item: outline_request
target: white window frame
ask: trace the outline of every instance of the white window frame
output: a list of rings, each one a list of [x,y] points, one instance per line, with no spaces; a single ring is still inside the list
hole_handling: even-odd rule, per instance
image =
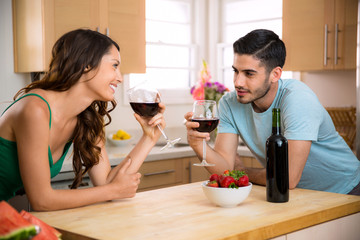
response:
[[[217,74],[217,78],[224,83],[226,81],[223,79],[224,75],[223,72],[226,70],[230,70],[233,68],[230,66],[225,66],[223,59],[223,55],[224,49],[228,47],[232,47],[232,43],[227,43],[223,40],[225,39],[220,39],[220,40],[216,46],[217,58],[216,57]],[[226,24],[224,20],[225,20],[225,4],[233,2],[243,1],[247,1],[245,0],[220,0],[220,2],[221,2],[219,7],[220,11],[219,10],[220,14],[219,21],[221,22],[221,26],[219,31],[221,32],[221,36],[225,36],[225,30]],[[300,74],[297,72],[291,72],[287,71],[286,74],[288,77],[286,78],[293,78],[300,79]],[[229,87],[233,87],[231,86],[226,86]],[[236,40],[235,38],[234,41]]]
[[[224,43],[224,39],[222,39],[225,27],[224,16],[224,4],[241,0],[192,0],[192,8],[191,25],[193,26],[192,33],[192,44],[177,45],[180,46],[187,46],[194,51],[193,59],[190,60],[195,62],[189,69],[192,73],[191,85],[188,89],[159,89],[162,96],[162,101],[166,104],[172,105],[181,104],[190,104],[194,101],[190,93],[191,86],[193,86],[198,80],[200,71],[202,66],[202,59],[206,60],[208,64],[208,68],[212,76],[212,81],[216,81],[225,84],[223,71],[227,70],[231,70],[231,66],[225,66],[222,58],[224,49],[226,47],[232,46],[233,43]],[[124,75],[123,94],[124,106],[129,102],[125,92],[129,89],[129,75]],[[295,78],[299,75],[297,72],[292,72],[292,77]],[[231,89],[232,86],[225,86]],[[157,43],[148,43],[152,45]],[[151,66],[146,66],[150,68]]]
[[[232,66],[225,66],[223,59],[223,55],[224,49],[228,47],[232,47],[232,44],[228,43],[218,43],[216,49],[217,53],[217,57],[218,56],[216,60],[217,66],[217,79],[219,79],[223,84],[225,83],[224,74],[223,74],[225,70],[231,70],[232,68]],[[233,86],[227,86],[226,87],[230,88]]]
[[[191,66],[178,69],[188,69],[191,75],[190,79],[190,84],[189,88],[173,89],[158,89],[161,95],[162,101],[163,102],[168,105],[179,104],[190,104],[194,101],[190,92],[191,87],[195,84],[198,79],[198,73],[200,70],[201,57],[200,56],[201,52],[205,52],[199,48],[205,45],[204,40],[207,38],[204,36],[200,36],[199,29],[205,25],[203,20],[206,15],[205,7],[207,0],[190,0],[192,7],[191,19],[192,33],[192,44],[161,44],[163,45],[188,47],[192,53]],[[124,105],[127,105],[128,99],[126,92],[130,86],[130,75],[124,75],[123,96],[123,101]],[[153,45],[160,44],[153,42],[146,42],[146,44]],[[145,66],[148,68],[154,68],[154,66]],[[163,68],[176,69],[172,67],[165,67]],[[163,67],[156,66],[158,69]],[[177,0],[181,2],[183,0]]]
[[[188,88],[174,89],[168,89],[160,88],[158,89],[161,95],[162,101],[166,102],[166,104],[178,104],[191,103],[193,102],[192,97],[190,93],[191,86],[193,85],[196,80],[196,74],[197,70],[196,65],[197,67],[196,61],[198,54],[198,46],[195,44],[162,44],[160,45],[188,47],[187,48],[193,53],[191,55],[193,59],[190,60],[192,66],[188,67],[164,67],[154,66],[148,65],[147,68],[166,69],[185,69],[189,71],[191,76],[189,80],[190,87]],[[152,45],[156,45],[159,43],[157,43],[150,42],[146,44]]]

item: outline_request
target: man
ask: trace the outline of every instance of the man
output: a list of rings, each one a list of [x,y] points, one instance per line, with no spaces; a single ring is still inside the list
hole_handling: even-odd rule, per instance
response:
[[[277,106],[281,111],[282,133],[288,139],[289,173],[289,189],[297,187],[339,193],[360,195],[360,162],[345,142],[337,132],[330,117],[310,88],[298,80],[281,80],[281,76],[286,54],[285,45],[273,31],[259,29],[251,32],[238,40],[233,44],[234,54],[234,82],[235,90],[225,95],[219,102],[219,112],[220,120],[217,138],[213,149],[207,145],[207,161],[215,164],[215,167],[208,167],[209,172],[221,174],[225,169],[234,170],[239,135],[259,161],[265,166],[265,141],[271,135],[272,117],[272,109]],[[188,113],[184,116],[187,120],[188,142],[201,160],[202,156],[202,147],[201,140],[205,138],[209,139],[209,133],[201,133],[194,130],[199,124],[189,121],[193,113]],[[240,170],[245,170],[252,183],[266,185],[266,169],[244,168],[240,161]]]

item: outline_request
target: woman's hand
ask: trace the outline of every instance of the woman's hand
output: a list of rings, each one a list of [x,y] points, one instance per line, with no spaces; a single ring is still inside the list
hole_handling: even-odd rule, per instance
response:
[[[160,110],[158,114],[151,118],[146,117],[142,117],[134,112],[134,115],[136,119],[140,124],[143,130],[144,135],[150,138],[152,141],[157,142],[157,141],[161,135],[161,133],[157,126],[159,123],[162,128],[165,128],[166,124],[164,119],[163,114],[165,110],[165,106],[163,103],[159,103]]]
[[[110,184],[114,185],[115,191],[115,195],[117,199],[120,198],[130,198],[135,196],[137,190],[140,183],[141,174],[137,172],[138,173],[128,173],[128,168],[129,168],[131,164],[131,160],[130,158],[124,161],[127,161],[121,167],[116,174],[116,175]]]
[[[190,121],[193,115],[193,113],[191,112],[189,112],[185,114],[184,117],[187,121],[185,125],[187,129],[187,139],[190,146],[195,149],[196,148],[202,148],[202,140],[205,138],[207,142],[208,141],[210,140],[210,134],[206,132],[199,132],[195,130],[195,129],[199,127],[199,123]]]

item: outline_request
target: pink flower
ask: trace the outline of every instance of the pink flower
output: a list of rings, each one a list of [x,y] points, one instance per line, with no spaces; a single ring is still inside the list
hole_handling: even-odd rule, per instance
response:
[[[203,67],[200,73],[200,78],[197,84],[191,88],[190,92],[193,96],[194,101],[195,100],[204,100],[202,99],[210,100],[214,100],[218,102],[221,97],[226,93],[224,92],[230,91],[224,85],[218,82],[211,82],[211,76],[209,70],[208,72],[207,64],[205,60],[203,60]]]
[[[204,87],[202,86],[198,86],[200,87],[195,88],[192,93],[194,101],[195,100],[203,100],[204,98]]]

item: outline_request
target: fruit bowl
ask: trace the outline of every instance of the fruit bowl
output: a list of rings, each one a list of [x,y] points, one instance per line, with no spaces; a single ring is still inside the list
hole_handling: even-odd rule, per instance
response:
[[[211,187],[206,184],[210,181],[206,181],[201,184],[202,186],[203,191],[205,195],[210,201],[211,202],[218,206],[223,207],[229,208],[230,207],[235,207],[244,201],[248,196],[251,191],[252,187],[252,183],[251,185],[250,181],[248,186],[243,186],[236,189],[237,188],[233,188]]]
[[[107,138],[109,142],[113,145],[118,146],[126,146],[130,143],[132,138],[131,137],[130,135],[127,136],[125,140],[122,136],[121,138],[119,137],[113,137],[113,136],[118,134],[119,136],[119,131],[117,132],[112,132],[108,134]]]

